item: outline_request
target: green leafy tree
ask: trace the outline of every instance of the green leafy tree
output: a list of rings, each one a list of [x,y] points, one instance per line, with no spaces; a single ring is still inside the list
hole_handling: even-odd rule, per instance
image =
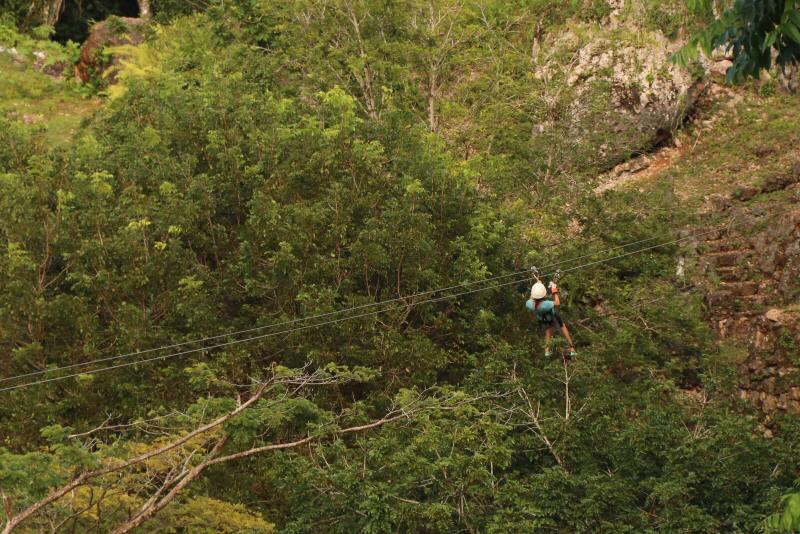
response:
[[[257,328],[263,339],[102,372],[89,365],[82,374],[0,395],[0,485],[11,516],[36,531],[59,525],[79,531],[121,528],[262,532],[431,532],[754,532],[792,486],[800,461],[797,419],[775,420],[775,438],[761,438],[757,416],[736,398],[736,369],[717,352],[699,296],[681,292],[673,277],[675,244],[565,274],[564,313],[580,344],[580,359],[541,359],[542,339],[524,308],[527,280],[510,277],[509,285],[429,303],[416,294],[462,283],[478,283],[494,276],[581,256],[569,265],[612,258],[628,241],[662,237],[689,223],[690,213],[657,188],[651,196],[612,192],[599,199],[589,188],[596,175],[646,142],[609,108],[609,84],[591,85],[583,116],[575,118],[568,66],[590,38],[629,38],[624,28],[607,33],[607,3],[540,0],[461,2],[446,0],[283,2],[225,0],[157,28],[146,44],[128,54],[113,95],[67,144],[54,148],[42,141],[42,128],[8,117],[0,125],[0,357],[2,376],[62,377],[53,368],[120,354],[128,364],[140,351],[216,335],[218,341],[240,341],[229,332]],[[645,22],[644,41],[662,24],[673,30],[683,5],[669,2]],[[276,364],[305,369],[329,387],[294,383],[303,374],[281,368],[271,388],[254,398]],[[334,324],[306,318],[359,306],[371,307]],[[282,331],[269,325],[290,321],[304,330]],[[649,2],[629,6],[633,14],[645,12]]]
[[[775,63],[781,68],[800,62],[800,7],[795,0],[782,0],[778,1],[766,0],[736,0],[731,7],[724,10],[722,14],[696,35],[674,57],[675,61],[687,67],[697,56],[700,50],[710,56],[714,49],[721,47],[733,55],[733,66],[728,70],[727,77],[728,82],[739,82],[750,77],[759,78],[762,70],[768,70]],[[710,13],[714,4],[713,0],[690,0],[689,5],[698,12]]]

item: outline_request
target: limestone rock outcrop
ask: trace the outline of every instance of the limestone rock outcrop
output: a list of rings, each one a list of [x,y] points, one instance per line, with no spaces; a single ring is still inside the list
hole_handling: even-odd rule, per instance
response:
[[[92,26],[89,36],[82,46],[80,57],[76,67],[76,76],[84,83],[90,82],[93,78],[100,79],[108,69],[120,65],[120,58],[113,54],[104,53],[108,47],[140,44],[144,41],[150,21],[141,18],[119,17],[111,17]],[[114,83],[114,75],[112,71],[105,79],[110,84]]]
[[[578,117],[592,112],[598,90],[606,89],[611,107],[610,111],[617,116],[620,123],[636,129],[650,143],[657,144],[669,138],[673,130],[679,126],[696,99],[701,89],[688,71],[669,62],[669,58],[680,47],[680,43],[671,41],[658,32],[648,32],[640,35],[636,42],[623,40],[625,32],[617,31],[620,35],[612,34],[594,36],[577,50],[571,71],[567,79],[568,85],[576,90],[577,96],[571,110]]]

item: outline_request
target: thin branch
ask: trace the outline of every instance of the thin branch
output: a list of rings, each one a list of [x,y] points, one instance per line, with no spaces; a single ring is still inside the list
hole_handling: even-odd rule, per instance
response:
[[[156,503],[157,495],[151,500],[152,504],[142,509],[136,516],[113,531],[112,534],[121,534],[129,532],[139,526],[167,505],[186,485],[197,477],[209,463],[210,459],[201,463],[190,470],[184,472],[185,474],[166,496]],[[225,435],[219,439],[208,455],[209,458],[213,458],[220,453],[229,440],[229,436]]]
[[[233,410],[211,422],[198,428],[182,437],[161,447],[139,455],[129,460],[103,468],[85,472],[69,483],[55,490],[49,495],[33,504],[12,518],[10,516],[1,534],[9,534],[20,524],[43,508],[58,500],[76,488],[82,485],[91,479],[119,471],[175,449],[186,443],[201,434],[218,427],[238,415],[257,402],[269,388],[277,383],[277,379],[274,376],[260,385],[251,398]]]
[[[10,521],[13,517],[13,515],[10,498],[5,494],[4,490],[0,489],[0,498],[2,498],[5,510],[6,516]]]
[[[565,388],[564,392],[565,400],[565,413],[564,420],[567,421],[569,420],[571,411],[571,398],[569,388],[571,376],[568,371],[567,360],[566,356],[563,359],[563,365],[565,378],[563,383]]]
[[[188,484],[194,480],[207,468],[214,465],[244,458],[269,451],[297,447],[321,438],[324,436],[312,435],[292,442],[266,445],[235,453],[224,456],[216,457],[227,442],[227,437],[220,440],[209,455],[209,459],[199,464],[186,473],[180,481],[158,503],[153,505],[113,531],[112,534],[125,534],[136,528],[170,503]],[[374,422],[367,424],[334,431],[332,435],[343,435],[371,429],[399,419],[409,417],[411,412],[401,409],[399,414],[393,416],[389,414]]]
[[[528,410],[526,413],[536,429],[536,433],[561,468],[566,472],[568,471],[563,460],[555,449],[555,445],[545,433],[541,425],[540,411],[541,405],[538,403],[536,409],[533,408],[532,401],[524,388],[520,387],[518,390],[519,395],[528,404]]]

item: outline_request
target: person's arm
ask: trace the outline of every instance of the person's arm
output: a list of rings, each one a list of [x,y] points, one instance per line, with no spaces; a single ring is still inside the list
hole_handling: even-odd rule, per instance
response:
[[[555,283],[551,282],[551,291],[553,298],[553,299],[555,306],[559,306],[560,308],[560,302],[558,286]]]

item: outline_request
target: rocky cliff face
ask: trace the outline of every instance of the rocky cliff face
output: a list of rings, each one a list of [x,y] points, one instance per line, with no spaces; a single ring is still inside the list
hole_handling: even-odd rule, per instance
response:
[[[572,70],[567,81],[570,86],[578,88],[578,96],[573,107],[573,113],[579,116],[585,112],[585,103],[590,100],[590,93],[598,87],[608,87],[611,107],[621,120],[626,120],[656,144],[668,138],[673,130],[679,126],[696,97],[695,83],[690,73],[670,63],[669,59],[682,43],[670,41],[660,33],[650,32],[637,42],[620,40],[620,33],[607,35],[599,34],[577,50]]]
[[[703,241],[698,243],[699,271],[702,276],[710,318],[718,339],[747,349],[747,356],[739,365],[739,393],[741,398],[751,401],[762,410],[768,420],[780,412],[800,414],[800,162],[785,172],[766,180],[763,186],[743,188],[730,197],[717,196],[712,201],[712,210],[732,216],[733,225],[705,236]]]
[[[601,140],[597,147],[598,154],[613,164],[623,161],[635,152],[646,151],[670,138],[674,130],[682,123],[698,94],[697,86],[690,73],[669,63],[669,59],[682,43],[671,41],[659,32],[633,26],[618,24],[610,21],[607,27],[585,26],[577,25],[555,37],[547,55],[572,58],[567,64],[546,62],[537,69],[535,76],[542,79],[560,79],[565,93],[570,95],[565,115],[570,119],[564,123],[541,125],[541,131],[556,127],[561,134],[574,138],[587,138]]]

